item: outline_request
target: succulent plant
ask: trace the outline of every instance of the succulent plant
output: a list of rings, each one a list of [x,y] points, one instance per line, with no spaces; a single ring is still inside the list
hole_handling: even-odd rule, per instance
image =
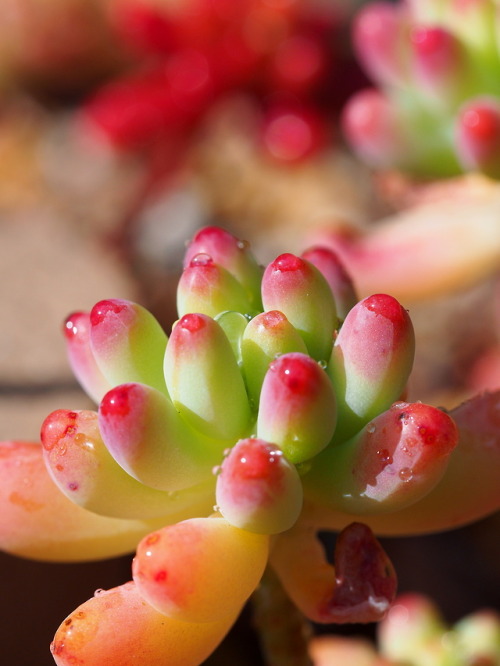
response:
[[[428,597],[415,593],[407,593],[397,598],[389,612],[378,626],[378,651],[368,641],[327,636],[314,639],[310,648],[314,666],[335,666],[340,663],[345,666],[418,666],[494,666],[500,662],[500,616],[492,609],[474,611],[451,626],[447,625],[438,608]]]
[[[477,171],[498,179],[500,175],[499,147],[500,143],[500,53],[498,47],[498,3],[494,0],[402,0],[398,2],[377,1],[369,3],[360,10],[354,22],[353,45],[361,62],[376,87],[357,92],[345,107],[343,122],[345,133],[352,146],[361,157],[374,167],[402,169],[427,178],[455,175],[462,172]]]
[[[229,95],[244,95],[251,99],[261,118],[259,142],[271,159],[281,163],[293,163],[307,157],[325,145],[331,131],[329,100],[338,95],[340,85],[332,86],[331,80],[339,59],[343,57],[333,38],[346,11],[339,2],[328,5],[299,1],[271,3],[260,0],[242,0],[235,5],[223,1],[193,0],[183,3],[156,3],[144,0],[113,3],[112,22],[116,32],[131,54],[135,63],[126,74],[117,77],[95,91],[84,105],[80,116],[86,128],[91,128],[116,148],[131,150],[149,149],[165,142],[172,147],[175,155],[196,135],[207,114]]]
[[[163,665],[199,665],[222,640],[267,569],[273,570],[290,599],[308,619],[318,622],[372,622],[385,616],[396,593],[396,573],[374,534],[403,535],[447,529],[473,521],[498,509],[500,392],[486,393],[450,411],[405,399],[405,387],[413,365],[414,337],[410,315],[394,297],[378,293],[357,301],[355,288],[333,251],[312,247],[301,256],[283,253],[263,269],[246,244],[218,227],[200,229],[188,246],[177,293],[179,317],[168,337],[151,313],[138,304],[118,299],[101,300],[90,312],[73,312],[63,324],[70,362],[79,381],[98,404],[97,411],[58,409],[45,419],[41,432],[42,444],[4,441],[0,449],[1,548],[11,553],[43,560],[64,561],[98,559],[136,550],[130,582],[108,591],[100,590],[63,621],[50,648],[57,664]],[[317,535],[320,530],[338,531],[332,566]]]

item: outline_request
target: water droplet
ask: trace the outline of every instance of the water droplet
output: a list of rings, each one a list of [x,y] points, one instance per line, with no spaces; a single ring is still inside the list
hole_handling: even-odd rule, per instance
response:
[[[104,593],[105,593],[106,590],[101,588],[99,588],[95,590],[94,595],[95,597],[100,596]]]
[[[280,358],[283,354],[282,352],[276,352],[274,355],[274,359],[276,360]],[[272,369],[274,369],[273,367]]]
[[[216,504],[214,505],[213,506],[213,511],[217,513],[220,513],[220,506]]]
[[[232,447],[228,447],[223,450],[223,455],[225,456],[229,455],[232,450]]]
[[[381,462],[389,464],[392,464],[393,460],[393,458],[389,451],[386,449],[380,449],[382,450],[377,450],[376,454],[378,458],[379,458]]]
[[[243,313],[243,316],[249,321],[251,321],[253,319],[253,315],[249,313]]]
[[[366,429],[369,434],[373,434],[376,430],[376,426],[371,421],[369,424],[368,422]]]
[[[239,240],[238,239],[237,244],[238,249],[243,250],[245,250],[249,248],[250,247],[250,243],[246,240]]]
[[[213,259],[209,254],[205,253],[199,253],[194,256],[191,260],[190,265],[193,266],[207,266],[213,263]]]
[[[399,476],[402,481],[407,482],[411,481],[413,477],[413,471],[411,468],[405,467],[399,471]]]
[[[213,475],[218,476],[222,471],[222,466],[220,465],[216,465],[211,470]]]
[[[328,365],[326,361],[324,360],[320,360],[319,359],[318,364],[323,370],[327,370],[326,369]]]

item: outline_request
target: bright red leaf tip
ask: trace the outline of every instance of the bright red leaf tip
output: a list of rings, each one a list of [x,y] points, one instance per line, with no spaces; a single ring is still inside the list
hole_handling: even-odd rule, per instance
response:
[[[248,244],[244,241],[240,241],[227,231],[219,227],[212,226],[208,226],[199,230],[193,237],[186,250],[183,264],[184,268],[190,265],[193,259],[200,254],[205,254],[212,258],[214,262],[221,265],[225,265],[226,260],[233,252],[240,252],[248,249]]]
[[[70,340],[78,335],[83,325],[85,325],[87,320],[88,314],[84,312],[78,311],[70,314],[65,320],[63,326],[63,331],[66,337]]]
[[[483,142],[487,142],[496,139],[500,133],[500,122],[498,110],[486,105],[478,106],[466,110],[461,117],[461,124],[464,132],[472,139]]]
[[[270,486],[278,489],[283,478],[283,470],[280,465],[280,459],[283,454],[276,446],[260,440],[251,438],[243,441],[238,444],[237,455],[232,456],[229,465],[229,460],[224,461],[224,474],[228,476],[234,482],[241,480],[267,480]]]
[[[76,421],[78,416],[77,412],[62,409],[52,412],[44,421],[41,428],[41,441],[44,448],[48,451],[52,450],[65,436],[70,435],[76,431]]]
[[[90,315],[90,321],[92,326],[97,326],[104,321],[108,313],[119,314],[128,307],[127,303],[118,299],[111,299],[107,300],[103,300],[97,303],[92,309]]]
[[[497,99],[485,97],[473,100],[464,106],[459,115],[456,128],[456,145],[458,154],[464,167],[470,169],[477,169],[495,178],[500,175],[500,104]]]
[[[450,46],[453,42],[450,33],[444,29],[439,27],[424,27],[420,26],[413,29],[411,33],[411,42],[417,54],[427,58],[432,57],[438,57],[442,55],[449,55],[448,50]]]
[[[233,525],[256,533],[271,534],[282,532],[291,528],[297,519],[302,507],[302,487],[297,470],[286,458],[278,447],[261,439],[251,438],[238,441],[224,460],[217,479],[216,496],[217,505],[222,515]]]
[[[117,418],[123,417],[128,415],[131,408],[130,406],[131,394],[137,393],[138,385],[131,383],[112,388],[102,399],[99,410],[102,415],[106,417]]]
[[[394,297],[386,294],[374,294],[361,301],[360,302],[360,307],[363,307],[368,310],[372,311],[376,314],[382,316],[400,326],[406,325],[408,318],[407,312]]]
[[[303,354],[296,353],[289,353],[270,364],[269,371],[279,374],[279,380],[283,385],[287,387],[288,391],[296,396],[305,395],[318,390],[319,385],[323,385],[320,380],[321,374],[318,376],[318,366],[316,362]]]

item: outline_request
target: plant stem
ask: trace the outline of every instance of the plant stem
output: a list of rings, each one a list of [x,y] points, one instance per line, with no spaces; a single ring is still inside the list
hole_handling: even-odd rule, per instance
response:
[[[259,636],[261,647],[267,666],[313,666],[308,653],[308,643],[312,635],[312,626],[286,595],[275,573],[268,567],[259,586],[253,594],[252,599],[255,625]]]

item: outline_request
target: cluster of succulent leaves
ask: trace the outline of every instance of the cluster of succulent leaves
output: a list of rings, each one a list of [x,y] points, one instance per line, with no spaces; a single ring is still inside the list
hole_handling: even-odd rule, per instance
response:
[[[378,627],[379,644],[382,654],[396,663],[407,663],[413,666],[466,666],[470,664],[479,664],[485,666],[494,666],[500,657],[500,617],[494,610],[486,609],[474,612],[464,617],[451,626],[447,624],[437,607],[430,599],[418,594],[406,594],[397,599],[387,616]]]
[[[177,293],[178,318],[168,337],[152,314],[136,303],[118,299],[101,300],[90,312],[74,312],[64,323],[70,363],[81,384],[98,405],[97,411],[58,409],[45,419],[41,433],[43,446],[21,442],[3,442],[1,457],[3,519],[1,533],[3,549],[28,557],[64,561],[109,557],[136,549],[131,582],[109,591],[100,591],[62,622],[51,648],[59,666],[73,663],[146,664],[199,665],[223,638],[270,565],[289,596],[304,615],[316,622],[369,622],[383,618],[396,594],[395,571],[371,530],[384,534],[409,534],[450,528],[476,519],[498,509],[498,393],[482,395],[450,412],[403,398],[414,356],[414,334],[408,311],[393,297],[379,293],[358,300],[353,284],[333,252],[317,246],[300,255],[282,254],[264,268],[257,263],[247,243],[214,226],[200,230],[188,245]],[[316,534],[321,530],[339,531],[332,566]]]
[[[338,30],[340,10],[335,4],[325,5],[296,0],[274,4],[263,0],[240,0],[237,4],[221,0],[192,0],[182,3],[158,3],[141,0],[129,0],[125,3],[116,3],[111,14],[113,28],[132,56],[130,69],[95,90],[83,106],[81,116],[87,128],[91,127],[117,148],[130,150],[167,144],[179,151],[197,130],[210,110],[229,95],[243,95],[254,104],[259,120],[260,143],[267,155],[284,163],[303,159],[324,146],[329,134],[331,100],[338,96],[338,88],[329,84],[342,53],[334,37]]]
[[[400,0],[396,2],[377,1],[368,3],[357,15],[353,30],[354,47],[361,64],[377,87],[360,91],[349,101],[344,114],[344,130],[353,147],[364,160],[377,168],[400,168],[425,177],[448,176],[467,171],[479,171],[495,178],[500,177],[500,162],[498,158],[500,142],[500,25],[497,0],[482,0],[471,2],[459,0]]]
[[[441,666],[497,666],[500,656],[500,616],[492,609],[483,609],[469,614],[450,626],[446,622],[438,608],[428,597],[414,593],[407,593],[397,597],[388,614],[377,627],[378,649],[366,640],[326,636],[315,639],[311,645],[312,658],[317,666],[333,666],[338,663],[344,666]]]

